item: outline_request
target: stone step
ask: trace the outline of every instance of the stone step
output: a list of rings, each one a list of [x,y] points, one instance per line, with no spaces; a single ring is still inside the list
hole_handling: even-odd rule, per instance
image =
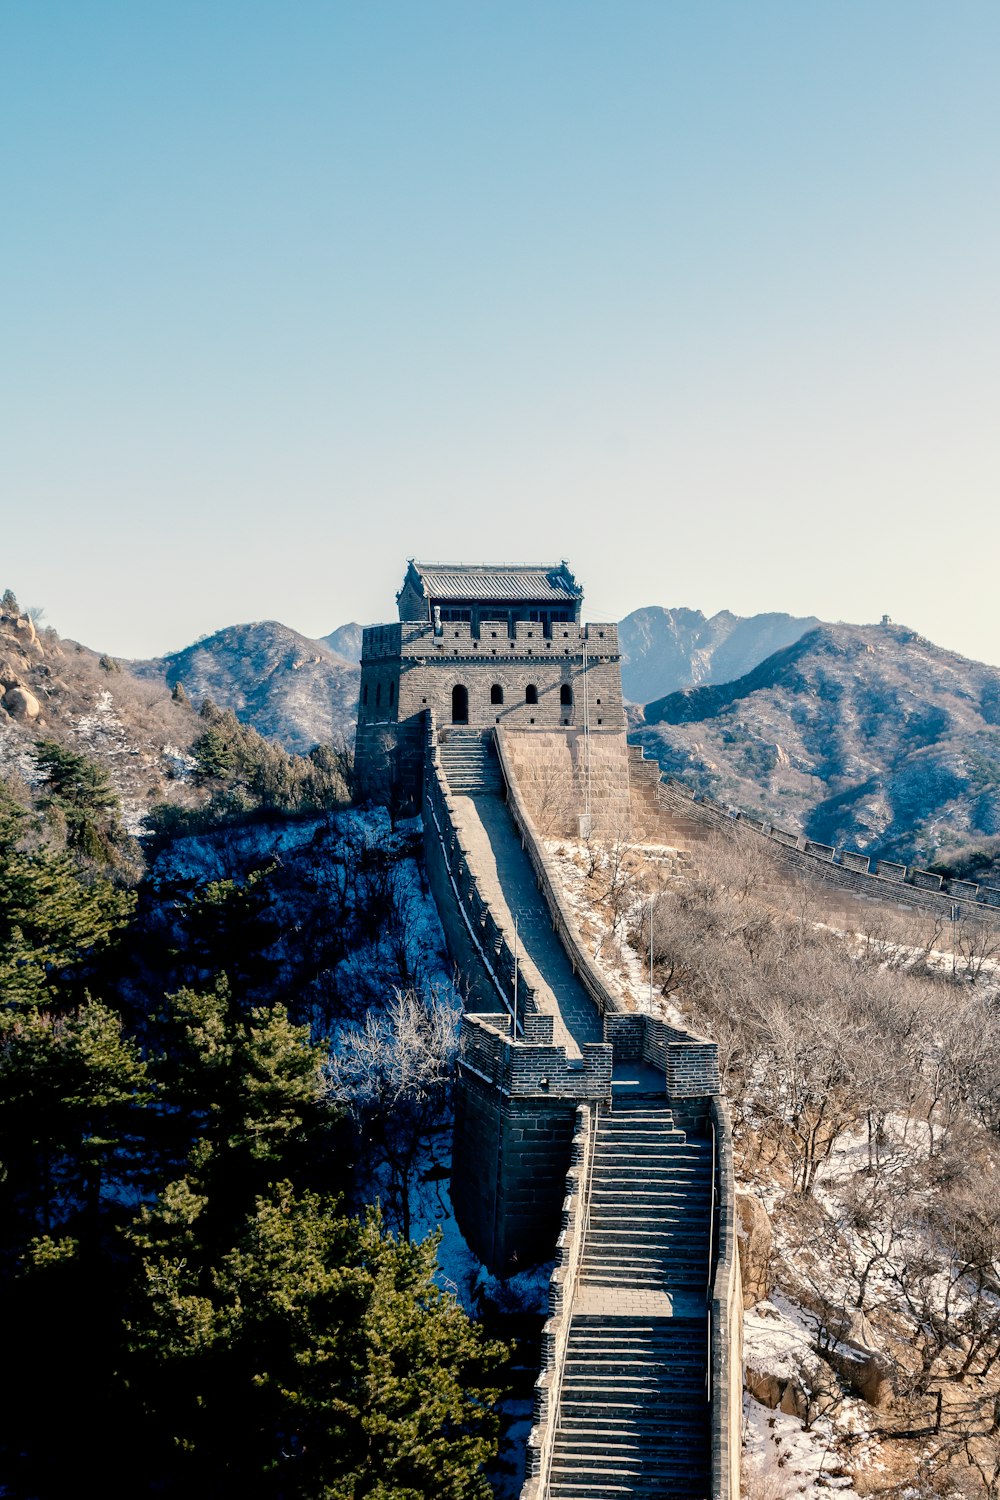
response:
[[[561,1410],[556,1432],[565,1436],[568,1441],[574,1440],[584,1443],[594,1441],[626,1442],[645,1441],[655,1442],[664,1436],[670,1436],[680,1422],[708,1426],[710,1421],[710,1408],[703,1384],[700,1389],[677,1394],[667,1406],[662,1404],[648,1409],[629,1409],[623,1416],[611,1416],[603,1406],[595,1417],[589,1417],[575,1410]],[[574,1408],[583,1404],[574,1402]]]
[[[635,1477],[627,1473],[617,1474],[596,1469],[592,1471],[580,1470],[563,1471],[553,1463],[548,1491],[553,1500],[613,1500],[617,1497],[649,1496],[651,1500],[665,1500],[665,1496],[676,1497],[708,1497],[708,1468],[689,1468],[672,1478],[668,1488],[655,1475],[648,1478]]]
[[[617,1334],[609,1330],[580,1328],[575,1317],[572,1321],[567,1351],[571,1355],[578,1349],[592,1350],[607,1355],[620,1351],[631,1358],[633,1349],[639,1357],[645,1358],[647,1351],[652,1352],[657,1358],[668,1361],[675,1355],[682,1357],[688,1349],[703,1351],[705,1345],[706,1323],[704,1315],[700,1318],[684,1320],[686,1332],[673,1338],[662,1336],[652,1330],[646,1333],[639,1330]]]
[[[624,1134],[620,1140],[612,1142],[599,1138],[595,1145],[594,1162],[609,1164],[632,1159],[645,1159],[652,1158],[663,1163],[689,1167],[711,1174],[711,1163],[709,1158],[692,1151],[689,1145],[668,1140],[653,1140]]]
[[[658,1436],[673,1422],[682,1423],[707,1424],[709,1405],[704,1388],[699,1392],[678,1393],[667,1405],[663,1400],[649,1401],[641,1404],[634,1401],[602,1401],[568,1400],[565,1410],[560,1410],[559,1425],[572,1424],[565,1430],[584,1434],[608,1433],[614,1435],[625,1433],[635,1437]]]
[[[681,1271],[689,1271],[704,1264],[707,1280],[707,1254],[703,1256],[692,1246],[676,1246],[667,1255],[654,1247],[623,1243],[615,1246],[599,1245],[585,1249],[582,1265],[587,1271],[597,1271],[612,1268],[620,1268],[623,1272],[633,1269],[647,1273],[654,1268],[664,1276]]]
[[[702,1255],[702,1241],[698,1239],[678,1239],[662,1245],[645,1241],[620,1238],[608,1240],[604,1239],[592,1241],[589,1237],[584,1247],[584,1264],[592,1264],[599,1262],[626,1264],[633,1259],[647,1261],[652,1257],[665,1266],[704,1260],[707,1264],[707,1241]]]
[[[645,1186],[641,1184],[630,1185],[616,1193],[610,1182],[602,1182],[592,1188],[589,1203],[591,1214],[596,1210],[631,1214],[641,1207],[663,1212],[696,1213],[706,1222],[709,1214],[710,1191],[685,1191],[674,1182]]]
[[[688,1473],[691,1468],[691,1459],[685,1451],[679,1433],[673,1444],[648,1454],[625,1448],[602,1453],[592,1445],[584,1450],[568,1447],[561,1447],[553,1451],[552,1474],[565,1468],[584,1469],[605,1472],[611,1471],[628,1472],[639,1475],[664,1475],[675,1472]]]
[[[704,1361],[708,1330],[700,1345],[683,1351],[658,1351],[656,1357],[644,1360],[620,1356],[617,1365],[611,1351],[605,1351],[603,1355],[584,1355],[570,1353],[565,1364],[564,1373],[591,1383],[602,1382],[609,1390],[618,1388],[617,1382],[632,1383],[636,1381],[671,1386],[688,1382],[697,1377],[699,1365]]]
[[[565,1400],[577,1399],[584,1400],[601,1395],[607,1403],[646,1402],[652,1408],[657,1408],[663,1403],[668,1403],[674,1395],[681,1396],[690,1389],[689,1380],[676,1380],[672,1385],[654,1377],[617,1377],[613,1385],[597,1381],[597,1375],[601,1372],[575,1372],[565,1371],[561,1390]]]
[[[617,1189],[614,1178],[604,1174],[592,1185],[590,1204],[606,1207],[617,1203],[627,1212],[642,1201],[668,1208],[672,1205],[682,1208],[706,1212],[711,1200],[711,1181],[698,1182],[687,1179],[677,1179],[675,1175],[649,1175],[638,1173],[628,1175]]]
[[[624,1181],[647,1180],[652,1184],[663,1186],[675,1181],[679,1186],[703,1186],[710,1189],[712,1180],[711,1170],[702,1164],[684,1159],[672,1159],[666,1152],[643,1155],[622,1152],[617,1155],[595,1156],[592,1171],[593,1180],[605,1185]]]
[[[682,1202],[664,1202],[651,1199],[648,1203],[651,1213],[643,1216],[641,1222],[636,1224],[636,1209],[642,1205],[619,1200],[595,1202],[592,1198],[590,1206],[590,1226],[607,1228],[626,1227],[633,1223],[644,1232],[655,1232],[659,1226],[658,1221],[668,1230],[678,1226],[688,1227],[706,1236],[712,1219],[707,1204],[686,1204]]]
[[[647,1350],[660,1359],[669,1360],[674,1357],[682,1357],[688,1349],[703,1352],[705,1344],[706,1325],[703,1319],[684,1320],[690,1331],[672,1338],[651,1331],[644,1335],[639,1329],[628,1333],[616,1333],[610,1330],[578,1328],[576,1319],[572,1321],[567,1351],[571,1356],[578,1348],[607,1355],[624,1354],[631,1358],[633,1349],[639,1357],[646,1357]]]
[[[648,1344],[641,1343],[637,1338],[633,1340],[605,1341],[594,1340],[591,1336],[575,1338],[571,1333],[566,1360],[592,1361],[598,1364],[614,1362],[622,1369],[645,1365],[679,1368],[704,1359],[708,1326],[702,1326],[690,1340],[673,1342],[650,1340]]]
[[[647,1190],[662,1197],[673,1197],[687,1202],[711,1197],[712,1181],[710,1173],[696,1174],[684,1168],[674,1169],[652,1165],[623,1165],[616,1174],[613,1168],[603,1165],[592,1170],[592,1198],[596,1192],[606,1197],[613,1192],[619,1192],[623,1203],[629,1203],[637,1191]]]
[[[594,1287],[655,1291],[691,1291],[703,1295],[707,1282],[707,1276],[701,1267],[672,1267],[669,1272],[659,1268],[653,1270],[635,1266],[630,1267],[596,1265],[581,1267],[580,1278],[582,1283]]]
[[[619,1448],[627,1451],[647,1446],[653,1454],[676,1444],[678,1429],[682,1429],[694,1438],[706,1436],[710,1424],[709,1405],[702,1391],[700,1400],[682,1408],[671,1407],[669,1420],[662,1414],[655,1418],[644,1418],[641,1424],[630,1427],[621,1419],[597,1417],[587,1427],[581,1418],[579,1425],[565,1426],[561,1421],[555,1432],[554,1443],[579,1452],[587,1452],[593,1445],[611,1452]]]
[[[676,1183],[678,1188],[701,1187],[711,1190],[712,1174],[708,1165],[681,1157],[675,1157],[666,1152],[644,1155],[622,1152],[594,1157],[591,1176],[603,1186],[613,1185],[622,1181],[648,1180],[650,1184],[662,1187]]]
[[[692,1225],[686,1219],[666,1220],[651,1216],[638,1220],[631,1218],[609,1222],[591,1216],[586,1245],[613,1246],[623,1244],[631,1244],[653,1248],[660,1246],[674,1250],[690,1245],[707,1244],[707,1225]]]
[[[586,1463],[588,1459],[622,1459],[628,1462],[641,1461],[651,1466],[661,1462],[668,1465],[676,1462],[681,1453],[678,1429],[662,1428],[658,1435],[651,1431],[630,1436],[621,1435],[609,1436],[606,1443],[596,1431],[589,1437],[573,1430],[556,1429],[554,1451],[564,1463]]]

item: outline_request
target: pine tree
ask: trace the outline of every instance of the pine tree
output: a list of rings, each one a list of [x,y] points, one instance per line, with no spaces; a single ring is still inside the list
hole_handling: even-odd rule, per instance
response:
[[[376,1213],[362,1222],[342,1216],[334,1202],[278,1182],[257,1200],[230,1248],[213,1260],[206,1260],[200,1224],[210,1213],[210,1200],[187,1178],[169,1187],[157,1209],[146,1211],[132,1236],[141,1260],[141,1293],[128,1332],[135,1362],[129,1379],[146,1408],[147,1443],[168,1471],[162,1477],[166,1491],[206,1494],[249,1492],[259,1496],[388,1500],[484,1500],[491,1494],[480,1467],[495,1451],[498,1422],[493,1411],[505,1350],[486,1340],[450,1295],[435,1285],[437,1237],[417,1247],[384,1234]]]
[[[5,1008],[71,1003],[67,993],[74,993],[73,976],[99,951],[121,933],[134,906],[134,895],[115,889],[108,880],[98,879],[85,885],[67,857],[44,849],[29,851],[25,846],[30,820],[0,783],[0,992]]]
[[[39,802],[40,809],[53,813],[65,826],[68,845],[96,863],[113,863],[117,849],[124,845],[126,837],[119,819],[119,799],[105,771],[93,760],[51,740],[39,740],[35,747],[36,759],[46,778],[46,788]]]

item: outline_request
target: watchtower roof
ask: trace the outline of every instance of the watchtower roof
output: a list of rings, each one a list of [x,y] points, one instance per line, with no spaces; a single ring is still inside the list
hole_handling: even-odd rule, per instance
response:
[[[417,562],[411,558],[404,586],[409,582],[420,596],[431,602],[438,600],[500,601],[545,605],[578,603],[584,596],[565,559],[558,564],[472,563]]]

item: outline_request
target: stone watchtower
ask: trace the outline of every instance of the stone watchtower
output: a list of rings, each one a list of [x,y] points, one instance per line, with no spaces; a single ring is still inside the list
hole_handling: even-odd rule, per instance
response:
[[[617,624],[580,624],[583,593],[565,561],[555,565],[410,563],[397,598],[400,622],[369,627],[364,630],[356,752],[358,784],[366,795],[419,800],[423,750],[422,727],[427,709],[432,711],[439,726],[460,725],[474,729],[623,731],[624,725]]]

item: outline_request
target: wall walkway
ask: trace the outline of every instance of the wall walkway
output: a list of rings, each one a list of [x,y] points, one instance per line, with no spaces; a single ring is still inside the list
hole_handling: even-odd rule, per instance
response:
[[[739,1492],[741,1328],[731,1155],[718,1141],[726,1126],[719,1098],[715,1045],[651,1017],[623,1013],[579,940],[556,879],[523,803],[501,733],[437,733],[427,724],[424,806],[429,870],[445,924],[478,953],[480,978],[502,1008],[464,1016],[456,1111],[453,1195],[461,1227],[478,1254],[501,1272],[557,1253],[523,1500],[678,1493],[702,1500],[734,1500]],[[513,1034],[516,916],[518,1034]],[[497,756],[506,788],[498,787]]]

